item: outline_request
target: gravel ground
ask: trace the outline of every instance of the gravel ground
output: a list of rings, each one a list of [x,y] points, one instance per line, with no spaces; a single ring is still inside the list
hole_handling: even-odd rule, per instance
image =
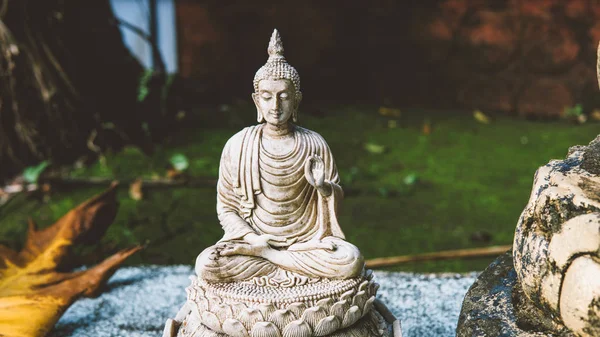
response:
[[[174,316],[185,300],[185,288],[190,282],[189,277],[193,272],[189,266],[174,266],[168,267],[149,266],[124,268],[118,271],[108,283],[108,289],[97,299],[83,299],[77,302],[66,312],[50,335],[52,337],[144,337],[151,336],[160,337],[166,319]],[[376,272],[376,278],[381,285],[379,296],[402,322],[404,337],[437,337],[454,336],[461,305],[464,295],[475,279],[476,274],[419,274],[392,272]]]

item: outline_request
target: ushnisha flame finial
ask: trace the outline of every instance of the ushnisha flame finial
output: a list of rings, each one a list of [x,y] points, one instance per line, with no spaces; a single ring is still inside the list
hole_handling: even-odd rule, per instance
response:
[[[262,80],[269,79],[273,80],[282,79],[287,79],[293,83],[297,94],[300,94],[300,78],[298,73],[295,68],[288,64],[283,54],[284,50],[280,35],[277,29],[274,29],[269,44],[267,51],[268,51],[269,57],[265,65],[258,70],[253,81],[255,91],[258,91],[258,83]]]
[[[270,40],[269,45],[267,50],[269,55],[269,60],[281,59],[285,59],[284,55],[283,57],[284,49],[280,35],[277,29],[274,29]]]

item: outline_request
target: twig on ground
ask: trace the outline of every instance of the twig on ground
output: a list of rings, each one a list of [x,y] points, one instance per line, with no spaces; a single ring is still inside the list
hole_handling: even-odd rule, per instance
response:
[[[495,246],[479,248],[462,249],[412,255],[397,256],[393,257],[378,258],[367,260],[366,265],[367,268],[380,268],[393,266],[412,262],[445,260],[454,259],[462,259],[488,257],[494,257],[504,253],[512,248],[512,245],[506,245],[502,246]]]
[[[159,179],[142,179],[141,181],[144,188],[175,187],[215,187],[217,182],[215,178],[197,178],[185,180],[177,180],[161,178]],[[89,177],[85,178],[59,177],[49,177],[47,178],[40,179],[40,185],[46,183],[52,185],[64,185],[87,186],[99,186],[108,185],[116,179],[110,178]],[[126,180],[124,181],[119,181],[123,186],[127,186],[136,180]]]

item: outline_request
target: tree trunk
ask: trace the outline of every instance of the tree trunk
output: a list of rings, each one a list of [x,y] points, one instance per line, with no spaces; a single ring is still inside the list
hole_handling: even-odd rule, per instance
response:
[[[139,84],[145,70],[124,46],[119,28],[108,0],[0,0],[0,113],[0,181],[30,165],[49,159],[56,163],[70,162],[84,154],[146,138],[142,123],[152,111],[142,113],[138,98]]]

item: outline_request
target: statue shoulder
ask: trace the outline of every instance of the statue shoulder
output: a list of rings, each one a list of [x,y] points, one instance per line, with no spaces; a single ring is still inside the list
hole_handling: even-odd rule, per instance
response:
[[[315,131],[310,130],[299,126],[296,126],[298,132],[304,136],[306,137],[313,138],[311,139],[318,141],[316,142],[322,146],[329,148],[328,147],[328,145],[326,141],[320,134]]]
[[[241,152],[242,146],[244,141],[250,133],[256,129],[260,125],[254,125],[252,126],[246,127],[235,134],[231,137],[229,139],[226,143],[223,150],[223,155],[227,154],[229,155],[239,153]]]

